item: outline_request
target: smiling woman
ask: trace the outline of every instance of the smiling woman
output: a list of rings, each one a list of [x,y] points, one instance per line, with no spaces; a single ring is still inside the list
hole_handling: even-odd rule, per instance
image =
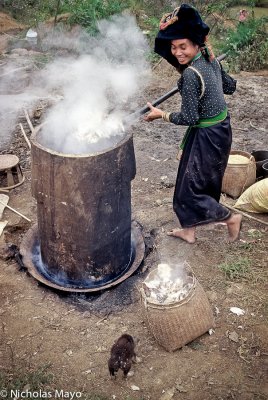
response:
[[[183,151],[179,166],[173,202],[173,207],[181,225],[182,229],[174,229],[167,234],[184,240],[189,243],[194,243],[196,239],[195,234],[197,226],[221,221],[227,224],[230,242],[238,239],[241,223],[241,215],[232,215],[229,210],[219,204],[223,176],[227,163],[232,141],[232,132],[230,122],[230,117],[227,110],[224,94],[232,94],[236,88],[236,81],[226,74],[207,46],[207,36],[209,32],[209,28],[202,20],[196,9],[186,4],[182,4],[171,13],[165,15],[160,22],[160,29],[155,41],[155,52],[162,56],[182,74],[181,78],[178,82],[178,88],[182,98],[181,112],[164,112],[148,103],[151,112],[144,118],[147,122],[160,118],[167,122],[189,126],[181,146]]]
[[[176,58],[181,65],[183,65],[187,64],[196,56],[199,51],[199,46],[188,39],[177,39],[171,41],[171,51],[172,55]]]

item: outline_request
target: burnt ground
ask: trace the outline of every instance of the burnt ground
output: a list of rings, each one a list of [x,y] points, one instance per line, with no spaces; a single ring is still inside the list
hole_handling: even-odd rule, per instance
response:
[[[16,374],[22,371],[28,373],[46,365],[54,377],[52,383],[38,387],[31,383],[19,389],[55,389],[82,393],[97,399],[102,398],[123,400],[140,399],[206,400],[210,399],[263,400],[268,397],[267,375],[268,371],[267,278],[267,226],[251,219],[244,217],[240,241],[232,244],[227,243],[226,227],[209,225],[198,229],[198,239],[193,246],[167,236],[166,231],[175,226],[176,221],[172,208],[172,198],[178,163],[176,157],[178,146],[185,129],[160,121],[150,124],[141,121],[131,128],[134,136],[137,173],[132,185],[132,216],[142,227],[147,246],[146,256],[138,272],[120,286],[96,296],[81,294],[64,294],[41,285],[24,270],[20,270],[14,259],[0,258],[0,371],[9,376],[10,386],[15,385]],[[215,315],[216,325],[213,335],[206,334],[173,353],[168,353],[157,344],[147,326],[142,311],[139,288],[146,274],[161,261],[174,262],[187,261],[190,265],[207,294]],[[233,148],[248,151],[268,148],[267,127],[267,72],[255,73],[241,73],[238,77],[238,91],[227,99],[232,118],[234,135]],[[20,131],[14,126],[14,138],[3,151],[18,155],[26,178],[23,184],[10,192],[10,205],[31,219],[30,223],[6,209],[3,218],[9,221],[1,238],[2,246],[11,243],[19,246],[26,232],[36,220],[36,204],[31,195],[30,153]],[[137,339],[136,349],[139,360],[132,368],[134,375],[124,380],[120,374],[117,380],[111,381],[108,373],[107,362],[112,344],[123,333],[129,333]],[[177,76],[163,61],[153,70],[154,78],[140,102],[141,107],[147,100],[153,100],[175,86]],[[249,265],[248,271],[234,279],[229,279],[218,266],[223,263],[238,264],[242,257]],[[179,107],[179,96],[165,102],[164,109]],[[232,305],[245,310],[245,316],[238,316],[229,312]],[[30,116],[34,125],[39,124],[38,112]],[[22,112],[21,120],[28,136],[30,132]],[[267,215],[258,215],[259,219],[268,222]],[[138,386],[139,390],[133,390],[132,385]],[[225,199],[230,205],[234,200]]]

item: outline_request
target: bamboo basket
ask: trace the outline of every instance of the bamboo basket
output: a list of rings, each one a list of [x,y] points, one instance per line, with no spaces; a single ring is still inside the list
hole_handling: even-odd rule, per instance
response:
[[[245,157],[249,159],[249,162],[246,164],[232,164],[228,163],[224,175],[222,185],[222,192],[227,194],[235,199],[239,197],[248,187],[255,183],[256,179],[256,165],[254,157],[248,153],[243,151],[231,151],[229,155],[240,155]]]
[[[212,310],[207,297],[202,287],[194,276],[194,283],[187,297],[180,301],[167,305],[162,305],[158,303],[148,301],[143,288],[141,288],[142,304],[144,317],[149,329],[158,343],[166,350],[170,352],[178,349],[202,335],[215,325]]]

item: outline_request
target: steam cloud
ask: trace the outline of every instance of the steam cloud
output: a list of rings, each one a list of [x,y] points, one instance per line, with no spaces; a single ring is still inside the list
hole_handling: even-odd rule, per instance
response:
[[[128,15],[115,16],[111,21],[99,21],[99,35],[93,38],[81,32],[73,38],[63,32],[56,35],[45,35],[41,45],[49,49],[57,47],[68,50],[65,55],[48,64],[43,70],[34,72],[32,82],[27,88],[27,93],[13,94],[7,103],[7,95],[0,95],[0,106],[2,111],[5,107],[5,115],[12,115],[22,107],[31,105],[39,98],[50,97],[55,99],[55,95],[61,98],[47,113],[41,132],[40,139],[42,144],[52,149],[63,153],[80,154],[103,150],[119,141],[124,134],[122,122],[123,118],[131,112],[137,96],[148,81],[149,75],[149,69],[145,58],[148,48],[145,37],[137,26],[134,18]],[[16,71],[12,74],[7,73],[6,78],[15,80]],[[3,92],[3,85],[8,85],[5,79],[0,89]],[[76,52],[75,56],[70,57],[70,51]],[[1,126],[6,121],[0,119]]]

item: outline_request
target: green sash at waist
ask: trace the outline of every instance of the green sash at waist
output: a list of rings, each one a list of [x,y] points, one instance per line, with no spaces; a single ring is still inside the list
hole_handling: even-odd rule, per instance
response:
[[[227,116],[227,108],[225,108],[225,110],[213,117],[208,118],[200,119],[196,125],[190,126],[188,128],[183,138],[181,143],[180,148],[181,149],[183,150],[184,147],[188,138],[189,132],[190,134],[191,129],[196,127],[199,128],[206,128],[217,124],[225,120]]]

